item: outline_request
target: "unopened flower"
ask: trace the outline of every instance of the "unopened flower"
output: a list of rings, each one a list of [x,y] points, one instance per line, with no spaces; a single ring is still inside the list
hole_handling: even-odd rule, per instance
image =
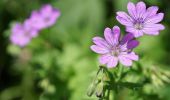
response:
[[[129,15],[127,13],[120,11],[121,12],[117,12],[117,17],[116,17],[118,21],[122,24],[126,26],[126,31],[134,34],[135,37],[138,37],[143,36],[144,33],[148,35],[158,35],[161,30],[164,30],[165,26],[159,23],[160,22],[163,20],[164,14],[165,13],[157,13],[158,9],[158,7],[156,6],[152,6],[146,9],[146,6],[144,2],[139,2],[135,5],[134,3],[130,2],[129,2],[127,6],[128,11]]]
[[[118,61],[125,66],[131,66],[133,60],[136,61],[138,60],[138,55],[136,55],[133,51],[132,53],[132,49],[138,46],[139,42],[135,40],[134,39],[134,35],[130,33],[126,34],[121,40],[120,37],[120,28],[118,26],[114,26],[113,29],[107,28],[105,29],[104,34],[105,39],[104,39],[100,37],[94,37],[93,39],[94,45],[91,46],[92,51],[96,52],[96,53],[100,54],[99,62],[102,64],[106,64],[108,68],[112,68],[117,66],[118,62]]]

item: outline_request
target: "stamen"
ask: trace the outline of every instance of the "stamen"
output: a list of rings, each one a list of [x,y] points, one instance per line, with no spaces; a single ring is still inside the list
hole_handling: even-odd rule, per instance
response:
[[[143,18],[137,18],[139,19],[135,20],[134,25],[135,28],[139,30],[143,29],[143,25],[144,21]]]
[[[136,23],[134,26],[135,28],[139,30],[143,29],[143,24],[140,23]]]
[[[118,47],[113,47],[110,52],[112,54],[110,55],[117,56],[118,56],[120,52],[120,48]]]

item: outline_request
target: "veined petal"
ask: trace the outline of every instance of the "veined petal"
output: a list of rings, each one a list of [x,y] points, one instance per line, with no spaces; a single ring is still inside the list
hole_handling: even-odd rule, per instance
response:
[[[118,26],[114,26],[113,29],[113,33],[115,34],[116,33],[119,38],[120,34],[120,28]]]
[[[136,40],[132,40],[128,42],[127,47],[128,49],[132,49],[138,46],[139,45],[139,41]]]
[[[100,55],[99,61],[101,64],[105,64],[108,63],[108,60],[109,62],[112,56],[110,54],[106,54],[101,56]]]
[[[125,44],[126,43],[134,38],[134,35],[131,33],[126,34],[123,38],[122,37],[121,44]]]
[[[158,35],[160,30],[164,30],[165,29],[164,25],[160,24],[148,24],[150,25],[146,25],[143,30],[144,33],[150,35]]]
[[[132,60],[122,55],[120,55],[119,58],[120,63],[124,65],[125,66],[129,66],[127,67],[132,66]]]
[[[129,2],[127,6],[128,11],[129,13],[132,18],[136,19],[137,14],[135,4],[131,2]]]
[[[120,36],[120,28],[118,26],[114,26],[113,29],[113,33],[114,43],[116,46],[119,42]]]
[[[133,52],[132,52],[128,54],[128,58],[132,60],[137,61],[139,60],[139,56],[137,55]]]
[[[121,55],[131,60],[138,61],[139,60],[139,56],[137,55],[133,52],[125,54]]]
[[[147,31],[146,29],[142,31],[144,32],[144,33],[148,35],[159,35],[159,31],[153,31],[148,29]]]
[[[146,7],[145,3],[141,1],[142,2],[138,2],[136,5],[137,17],[140,18],[143,16],[146,11]]]
[[[143,27],[144,30],[147,29],[145,30],[149,29],[153,31],[162,30],[166,29],[165,28],[165,26],[161,24],[146,24],[144,28]]]
[[[109,45],[103,38],[99,37],[94,37],[93,40],[94,43],[99,46],[105,48],[109,48]]]
[[[122,24],[128,26],[132,26],[133,24],[132,22],[132,18],[124,12],[117,12],[117,16],[116,19]]]
[[[143,31],[142,30],[138,30],[132,27],[126,27],[126,31],[131,33],[135,36],[133,37],[138,37],[143,36]]]
[[[119,58],[115,57],[112,56],[109,60],[107,64],[107,67],[110,68],[116,67],[118,63],[118,59]]]
[[[147,19],[145,23],[147,24],[148,23],[154,23],[152,24],[157,23],[158,23],[163,20],[164,16],[164,14],[163,13],[159,13],[154,16]]]
[[[157,11],[158,11],[158,7],[156,6],[152,6],[148,8],[146,14],[147,12],[146,17],[148,18],[153,16],[156,15]]]
[[[127,45],[127,43],[123,44],[120,46],[121,53],[122,52],[126,51],[125,52],[128,50]]]
[[[136,34],[133,35],[137,38],[138,37],[144,36],[143,35],[143,31],[141,30],[136,30]]]
[[[106,40],[110,45],[114,46],[115,44],[114,43],[114,39],[113,34],[114,34],[110,28],[106,28],[104,31],[104,36]]]
[[[101,54],[105,54],[109,52],[110,51],[106,48],[103,48],[96,45],[92,45],[91,48],[91,50],[97,53]]]

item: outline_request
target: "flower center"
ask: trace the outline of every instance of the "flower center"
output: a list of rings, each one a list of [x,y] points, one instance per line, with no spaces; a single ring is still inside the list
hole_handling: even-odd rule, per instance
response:
[[[135,28],[139,30],[143,29],[143,22],[144,24],[143,18],[137,18],[139,19],[135,20],[134,25]]]
[[[110,52],[112,56],[118,56],[120,52],[120,48],[116,46],[116,47],[111,48]]]
[[[139,30],[143,29],[143,24],[139,23],[135,23],[137,24],[134,24],[134,27]]]

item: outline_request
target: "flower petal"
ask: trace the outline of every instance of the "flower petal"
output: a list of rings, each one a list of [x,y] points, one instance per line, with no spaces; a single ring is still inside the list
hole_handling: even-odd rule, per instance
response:
[[[132,60],[131,60],[128,58],[122,55],[120,55],[119,58],[120,63],[124,65],[125,66],[132,66]]]
[[[146,30],[144,30],[145,34],[152,35],[159,35],[159,31]]]
[[[133,37],[138,37],[143,36],[143,31],[142,30],[138,30],[132,27],[126,27],[126,31],[131,33],[135,36]]]
[[[164,30],[165,28],[165,26],[161,24],[148,24],[146,25],[145,25],[144,29],[149,29],[153,31]]]
[[[114,43],[114,39],[112,30],[110,28],[106,28],[104,31],[104,35],[106,40],[110,45],[114,46],[115,44]]]
[[[132,22],[132,18],[124,12],[117,12],[117,16],[116,19],[122,24],[128,26],[132,26],[133,24]]]
[[[132,52],[127,55],[125,56],[128,58],[132,60],[137,61],[139,60],[139,56],[137,55],[133,52]]]
[[[117,66],[118,62],[118,58],[112,56],[108,62],[107,65],[108,68],[112,68]]]
[[[109,45],[103,38],[99,37],[94,37],[93,40],[94,43],[99,46],[103,48],[109,48]]]
[[[120,28],[118,26],[114,26],[113,29],[113,36],[114,40],[113,40],[115,45],[117,45],[119,43],[120,35]]]
[[[160,30],[164,30],[165,29],[164,25],[160,24],[149,24],[151,25],[146,25],[143,30],[143,32],[149,35],[158,35]]]
[[[93,45],[89,48],[91,48],[91,50],[97,53],[101,54],[105,54],[109,52],[110,51],[106,48],[103,48],[96,45]]]
[[[125,57],[131,60],[138,61],[139,60],[139,56],[134,53],[135,52],[132,52],[128,53],[121,53],[120,55]]]
[[[134,38],[134,35],[131,33],[129,33],[125,35],[121,41],[121,43],[122,45],[126,43]]]
[[[146,7],[145,3],[141,1],[142,2],[138,2],[136,6],[137,16],[139,18],[143,17],[143,16],[146,11]]]
[[[158,11],[158,7],[156,6],[152,6],[148,8],[147,11],[146,17],[148,17],[148,18],[153,16],[156,15],[157,11]]]
[[[121,52],[127,52],[128,48],[127,47],[127,43],[126,43],[122,45],[120,45],[120,48]]]
[[[130,15],[132,18],[136,19],[136,15],[137,15],[135,4],[131,2],[129,2],[127,6],[128,11]]]
[[[128,49],[132,49],[138,46],[139,45],[139,41],[136,40],[132,40],[128,42],[127,47]]]
[[[109,62],[112,56],[108,54],[106,54],[101,56],[100,55],[99,61],[101,64],[105,64],[108,63],[108,60]]]
[[[148,23],[152,23],[155,24],[153,23],[158,23],[163,20],[164,16],[164,14],[162,13],[158,13],[158,14],[146,20],[145,24]]]

